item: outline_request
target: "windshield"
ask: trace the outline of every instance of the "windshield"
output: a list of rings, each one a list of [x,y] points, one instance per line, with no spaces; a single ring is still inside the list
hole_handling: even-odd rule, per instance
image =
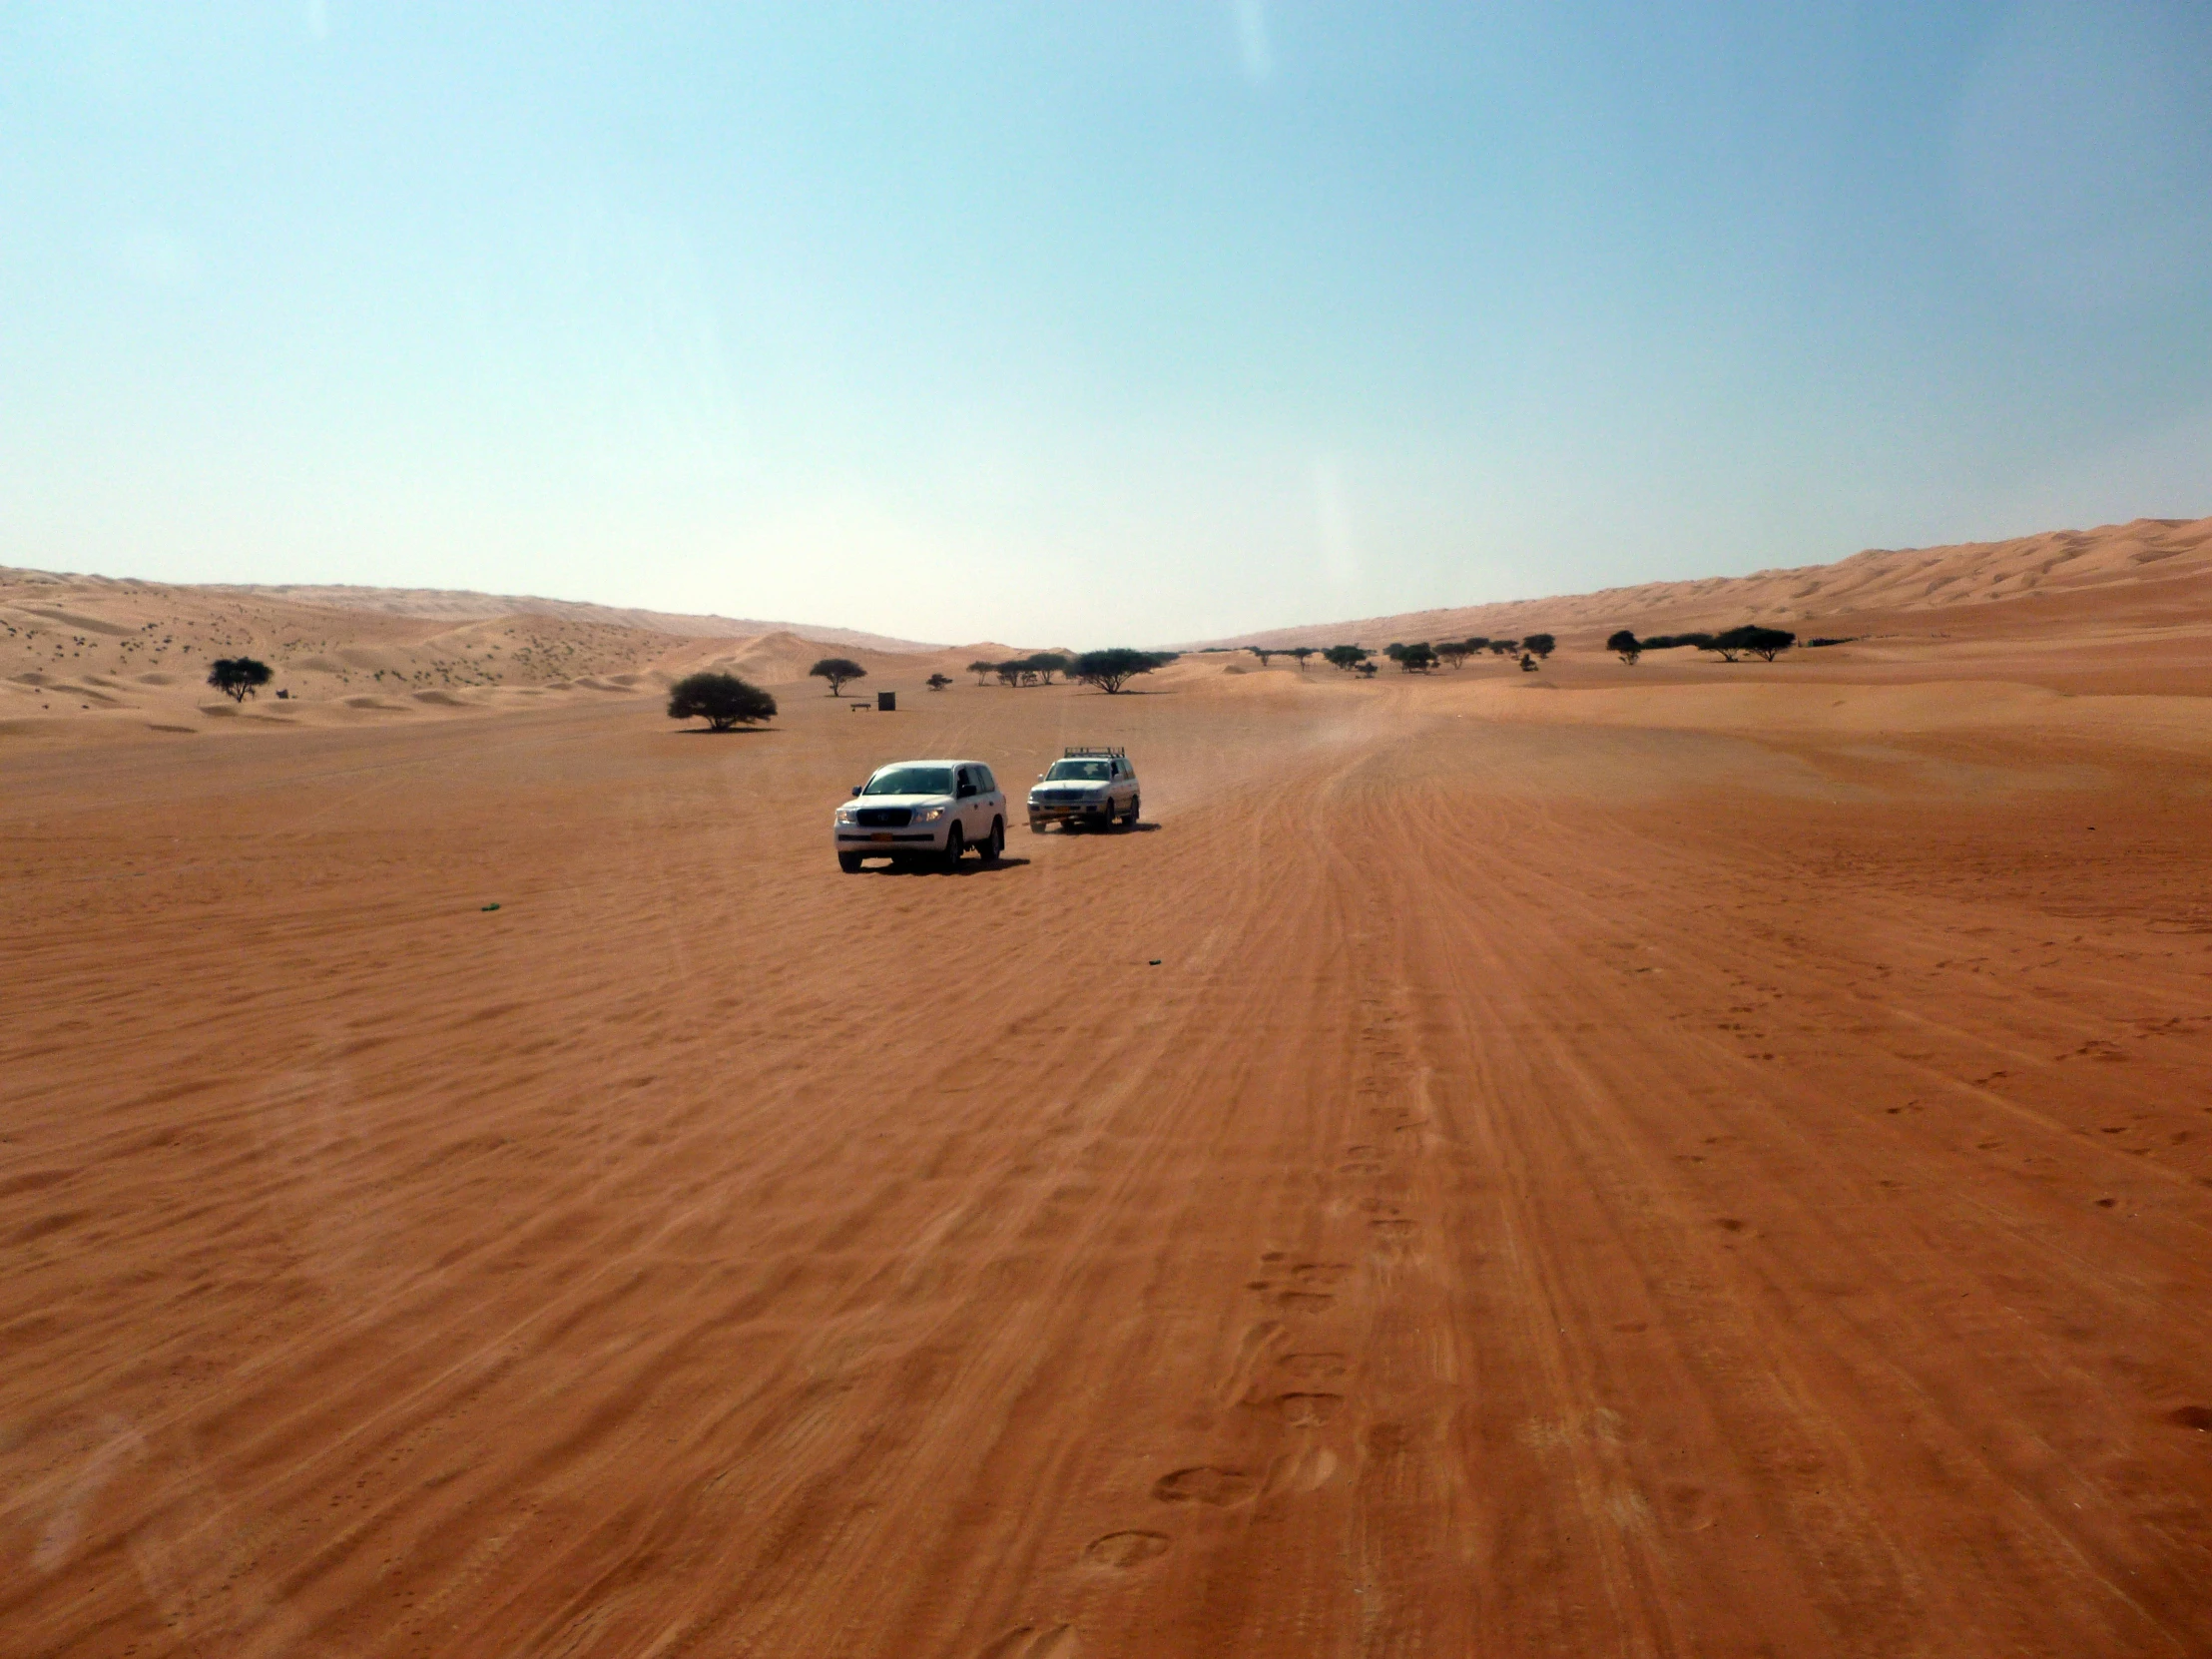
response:
[[[1110,779],[1110,763],[1096,760],[1062,760],[1052,764],[1046,776],[1048,781],[1080,780],[1105,781]]]
[[[952,769],[943,767],[899,766],[885,769],[872,776],[861,792],[866,796],[950,796],[954,788]]]

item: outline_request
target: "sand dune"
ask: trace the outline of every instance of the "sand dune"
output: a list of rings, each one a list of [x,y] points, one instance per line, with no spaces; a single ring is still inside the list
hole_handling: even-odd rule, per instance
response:
[[[462,714],[656,689],[697,668],[724,669],[805,695],[808,666],[825,655],[849,655],[869,670],[868,687],[918,692],[933,671],[959,672],[970,655],[944,650],[905,652],[830,644],[787,631],[724,637],[582,618],[592,607],[468,618],[429,606],[355,604],[335,609],[261,590],[182,586],[0,570],[0,736],[49,736],[81,741],[148,729],[254,731],[437,714]],[[209,665],[218,657],[244,654],[267,661],[277,673],[269,690],[238,709],[205,685]]]
[[[465,590],[375,588],[344,585],[278,584],[275,585],[217,585],[201,590],[216,596],[235,596],[326,610],[355,610],[456,621],[477,621],[516,617],[547,617],[682,637],[725,639],[787,634],[821,645],[864,648],[871,651],[895,653],[933,652],[943,648],[835,627],[730,618],[721,615],[674,613],[529,596],[494,595]]]
[[[2054,610],[2053,618],[2006,618],[2010,626],[2042,627],[2062,613],[2068,626],[2081,616],[2164,625],[2212,616],[2212,518],[2187,521],[2148,519],[2086,531],[2058,531],[2005,541],[1898,551],[1873,549],[1831,564],[1759,572],[1748,576],[1645,584],[1581,595],[1453,608],[1298,627],[1202,643],[1312,645],[1512,636],[1544,630],[1592,647],[1619,627],[1649,633],[1715,629],[1756,620],[1806,633],[1858,633],[1870,627],[1926,629],[1930,616],[2020,600]]]
[[[465,622],[160,594],[0,591],[44,678],[121,699],[95,743],[53,717],[0,748],[0,1653],[740,1655],[891,1659],[1280,1659],[1359,1654],[2184,1654],[2212,1650],[2212,647],[2186,581],[2123,578],[2066,597],[1928,608],[1881,639],[1756,666],[1563,650],[1545,669],[1352,677],[1193,654],[1123,695],[959,684],[880,717],[796,686],[772,729],[714,738],[667,721],[654,677],[698,659],[791,673],[808,641],[703,639],[542,618]],[[1125,743],[1142,766],[1146,827],[1132,834],[1016,836],[1001,868],[840,875],[824,820],[870,765],[913,753],[977,753],[1014,786],[1073,741]],[[189,709],[204,652],[246,642],[284,652],[321,711],[270,741],[192,741],[156,730],[155,692],[184,699],[198,731],[262,718]]]

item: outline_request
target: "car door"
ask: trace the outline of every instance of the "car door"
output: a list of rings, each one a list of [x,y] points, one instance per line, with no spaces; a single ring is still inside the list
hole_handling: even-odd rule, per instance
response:
[[[975,832],[978,838],[988,835],[992,819],[1003,817],[1003,798],[999,793],[994,777],[989,768],[978,765],[974,770],[978,791],[976,804],[977,808],[978,827]]]
[[[984,795],[979,779],[980,767],[964,766],[959,768],[956,777],[957,809],[965,839],[972,844],[988,833],[988,820]]]

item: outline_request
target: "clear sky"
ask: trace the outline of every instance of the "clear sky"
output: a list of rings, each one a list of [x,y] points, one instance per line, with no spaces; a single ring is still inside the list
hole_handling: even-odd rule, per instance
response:
[[[945,642],[1158,643],[1308,621],[1825,560],[1858,550],[2212,510],[2212,8],[2198,0],[2012,4],[1280,4],[831,5],[53,4],[0,8],[0,562],[171,579],[455,586],[838,624]]]

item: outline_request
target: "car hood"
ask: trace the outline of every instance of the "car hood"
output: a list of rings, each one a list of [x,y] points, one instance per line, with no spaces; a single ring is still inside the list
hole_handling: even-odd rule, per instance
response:
[[[1104,794],[1110,793],[1113,787],[1110,783],[1099,781],[1069,780],[1039,781],[1029,791],[1033,795],[1048,791],[1067,791]]]
[[[954,797],[940,795],[878,795],[849,798],[843,805],[858,808],[901,808],[919,811],[954,804]]]

